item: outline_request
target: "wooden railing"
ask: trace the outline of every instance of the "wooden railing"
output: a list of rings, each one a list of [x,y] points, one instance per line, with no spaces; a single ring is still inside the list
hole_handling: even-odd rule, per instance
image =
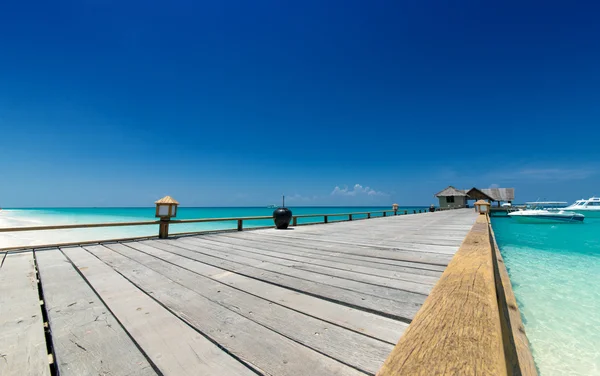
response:
[[[236,229],[218,229],[173,233],[170,235],[185,235],[224,231],[244,231],[244,222],[262,220],[273,220],[273,216],[253,216],[251,217],[202,218],[200,219],[189,219],[162,221],[161,220],[130,222],[120,222],[64,225],[38,226],[24,227],[0,228],[0,233],[12,232],[57,230],[112,227],[133,226],[145,226],[167,224],[166,225],[218,222],[236,222]],[[425,213],[427,209],[397,210],[387,210],[362,212],[342,213],[312,214],[307,214],[295,215],[292,217],[291,226],[307,225],[314,224],[368,219],[378,217],[385,217],[389,214],[394,215]],[[15,250],[34,247],[38,248],[85,244],[114,241],[153,238],[154,236],[143,236],[123,238],[90,240],[77,242],[49,244],[30,246],[2,247],[0,251]],[[298,218],[322,218],[322,220],[305,223],[298,223]],[[270,228],[274,226],[252,226],[251,229]],[[364,215],[367,218],[357,218]],[[331,220],[332,217],[341,219]]]
[[[379,371],[377,376],[408,375],[518,375],[533,376],[537,374],[511,285],[495,241],[488,215],[479,215],[473,227],[410,325]]]

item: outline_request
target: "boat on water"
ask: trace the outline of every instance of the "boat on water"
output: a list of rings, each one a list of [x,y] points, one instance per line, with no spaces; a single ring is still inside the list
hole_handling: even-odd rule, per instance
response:
[[[270,205],[266,207],[270,209],[277,208],[279,207],[277,205]]]
[[[522,223],[583,223],[585,216],[582,214],[563,210],[533,209],[526,209],[508,213],[508,216]]]
[[[553,201],[537,202],[526,202],[527,208],[508,213],[508,216],[522,223],[583,223],[585,215],[561,208],[559,207],[566,205],[566,202]]]
[[[578,200],[573,204],[563,209],[578,213],[583,214],[588,217],[600,217],[600,197],[592,197],[588,199]]]

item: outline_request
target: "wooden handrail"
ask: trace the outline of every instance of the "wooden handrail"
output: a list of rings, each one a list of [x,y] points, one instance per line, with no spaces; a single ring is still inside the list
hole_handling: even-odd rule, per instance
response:
[[[152,225],[156,225],[160,224],[160,221],[155,221],[126,222],[97,223],[93,224],[78,224],[68,225],[46,226],[19,227],[7,228],[0,228],[0,232],[36,231],[50,230],[69,229],[83,228],[106,227],[131,226]]]
[[[41,226],[16,227],[6,228],[0,228],[0,233],[5,232],[38,231],[69,229],[88,228],[107,227],[132,226],[157,225],[160,225],[159,219],[154,221],[124,222],[94,223],[92,224],[77,224],[63,225]],[[201,223],[210,222],[216,222],[258,220],[269,220],[274,218],[271,216],[253,216],[249,217],[236,217],[214,218],[187,219],[179,220],[170,220],[169,224]],[[338,216],[361,215],[367,215],[369,212],[355,212],[353,213],[339,213],[317,214],[306,214],[293,216],[293,218],[323,217],[324,216],[333,217]],[[391,212],[394,210],[385,210],[381,211],[370,212],[371,213],[382,213]]]
[[[519,310],[506,267],[497,244],[493,230],[490,223],[489,227],[490,235],[490,241],[493,247],[493,253],[496,269],[496,282],[500,313],[501,323],[503,331],[503,341],[505,345],[505,351],[507,370],[509,375],[537,375],[537,371],[529,345],[529,341],[526,335]]]
[[[503,264],[498,263],[498,256],[488,217],[480,214],[464,241],[408,328],[379,371],[377,376],[408,375],[493,375],[497,376],[516,375],[532,376],[537,375],[507,275],[501,277],[506,271]],[[510,307],[510,314],[504,314],[504,305]]]
[[[237,221],[237,231],[244,231],[243,221],[258,220],[269,220],[274,218],[271,216],[252,216],[250,217],[204,218],[161,221],[162,220],[131,222],[120,222],[58,225],[0,228],[0,233],[12,232],[56,230],[90,228],[159,225],[163,230],[159,232],[159,236],[168,236],[168,226],[174,224],[217,222]],[[344,221],[343,219],[331,221],[329,217],[348,217],[348,220],[358,219],[353,216],[360,215],[365,215],[364,219],[373,218],[372,213],[382,213],[382,217],[386,217],[387,212],[397,213],[392,210],[387,210],[367,212],[341,213],[309,214],[294,215],[292,220],[293,226],[308,224],[329,223]],[[89,243],[96,243],[102,241],[112,241],[133,239],[135,238],[126,238],[63,243],[33,246],[29,245],[0,248],[0,251],[15,250],[36,247],[36,248],[63,245],[71,245]],[[297,218],[310,218],[308,217],[323,218],[322,222],[318,221],[307,223],[298,224]],[[171,235],[191,234],[208,232],[205,230],[198,231],[175,233]],[[208,230],[209,232],[230,231],[230,229],[223,229],[221,230]],[[247,229],[264,228],[269,226],[252,226]],[[144,236],[140,238],[148,238],[153,236]]]

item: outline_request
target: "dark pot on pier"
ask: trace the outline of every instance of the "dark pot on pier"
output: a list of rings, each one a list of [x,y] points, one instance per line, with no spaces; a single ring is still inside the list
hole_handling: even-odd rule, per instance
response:
[[[274,223],[275,223],[277,229],[287,229],[292,218],[292,211],[287,208],[283,207],[280,207],[273,212]]]

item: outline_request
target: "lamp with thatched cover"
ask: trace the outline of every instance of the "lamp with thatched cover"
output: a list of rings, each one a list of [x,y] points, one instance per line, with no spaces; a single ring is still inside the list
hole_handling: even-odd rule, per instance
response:
[[[489,211],[491,204],[484,200],[478,200],[474,205],[478,213],[484,215],[489,213]]]
[[[399,205],[396,203],[395,203],[391,206],[393,207],[394,215],[397,215],[397,213]]]
[[[176,216],[177,212],[177,207],[179,204],[176,200],[169,196],[166,196],[161,199],[155,202],[156,206],[156,212],[155,216],[160,218],[159,233],[159,238],[164,239],[168,238],[168,232],[169,222],[171,218]]]

